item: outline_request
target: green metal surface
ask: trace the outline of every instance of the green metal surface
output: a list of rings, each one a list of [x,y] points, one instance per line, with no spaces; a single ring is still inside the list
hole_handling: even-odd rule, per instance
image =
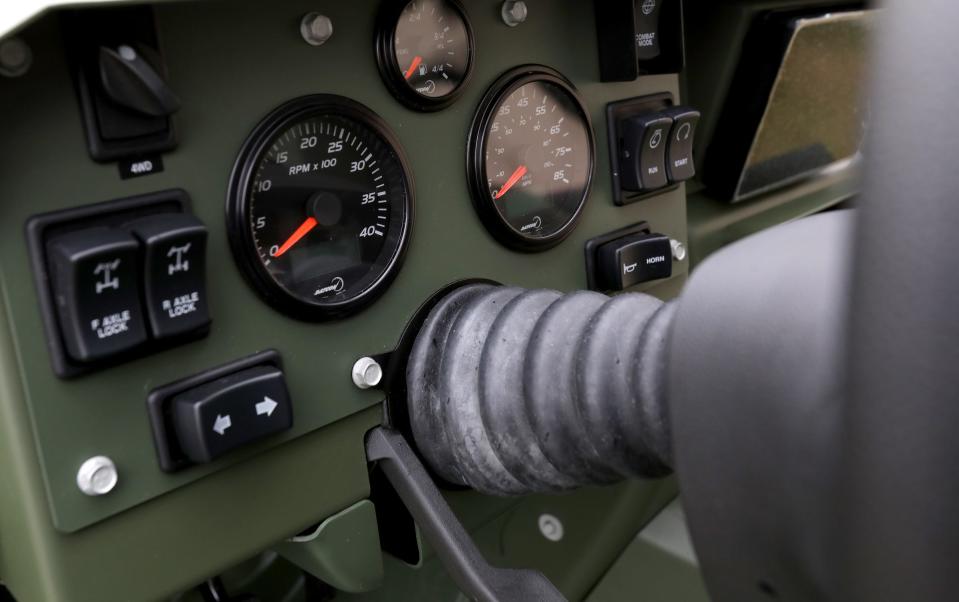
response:
[[[454,106],[437,114],[418,114],[401,107],[386,91],[375,68],[371,42],[376,2],[241,1],[164,3],[156,8],[160,35],[172,85],[185,105],[176,118],[181,145],[164,157],[164,173],[121,181],[114,165],[97,165],[88,158],[56,15],[46,16],[21,32],[36,57],[31,72],[19,79],[0,79],[0,180],[5,185],[0,207],[0,266],[3,330],[0,334],[0,470],[5,484],[0,495],[0,576],[22,601],[156,599],[197,582],[368,496],[361,435],[379,420],[378,393],[355,389],[348,374],[355,358],[389,350],[418,305],[432,292],[454,280],[480,277],[528,287],[584,288],[583,242],[590,237],[642,220],[675,239],[686,240],[684,188],[624,208],[612,205],[603,113],[606,102],[663,91],[679,94],[676,76],[651,76],[632,83],[600,84],[590,2],[537,3],[523,27],[507,28],[499,18],[499,1],[468,2],[478,44],[476,68],[466,93]],[[266,112],[289,98],[315,92],[341,93],[367,104],[391,123],[410,159],[416,183],[416,219],[407,262],[390,290],[372,307],[349,320],[309,325],[291,320],[266,307],[243,282],[228,252],[222,208],[229,171],[245,135]],[[22,224],[32,214],[179,186],[192,196],[195,213],[209,226],[208,279],[213,328],[207,339],[67,382],[56,378],[50,369],[26,253]],[[594,191],[576,233],[547,253],[528,255],[505,250],[483,229],[468,200],[464,166],[466,131],[484,89],[507,67],[537,61],[559,69],[579,88],[593,119],[598,143]],[[145,409],[145,394],[154,387],[266,348],[281,351],[295,411],[294,430],[204,466],[168,476],[157,467]],[[629,484],[598,497],[587,492],[562,498],[594,520],[596,563],[585,563],[558,547],[535,559],[518,552],[500,555],[502,561],[548,563],[566,591],[585,592],[642,521],[637,509],[657,498],[658,485]],[[111,455],[120,469],[120,485],[103,498],[86,498],[73,481],[81,461],[95,454]],[[539,502],[495,502],[470,494],[461,496],[465,523],[484,532],[508,510]],[[299,17],[318,8],[334,20],[335,36],[322,47],[307,46],[298,36]],[[675,296],[685,278],[686,264],[677,264],[673,279],[643,288],[660,297]]]
[[[282,543],[273,548],[278,554],[329,585],[341,591],[354,593],[371,591],[381,586],[383,581],[383,564],[374,506],[369,500],[363,500],[325,520],[314,529]]]
[[[634,481],[608,487],[583,489],[572,494],[552,496],[532,496],[514,504],[507,512],[490,512],[482,524],[473,524],[471,530],[486,558],[494,565],[534,568],[541,571],[571,600],[582,600],[630,542],[638,531],[676,496],[676,485],[672,479],[653,482]],[[386,577],[382,589],[364,595],[337,595],[337,599],[360,602],[382,602],[398,600],[461,601],[466,600],[457,590],[434,555],[428,550],[421,566],[413,568],[389,556],[385,560]],[[469,523],[473,505],[484,499],[472,493],[456,493],[447,497],[461,519]],[[562,525],[563,537],[557,541],[548,540],[540,533],[539,520],[544,515],[555,517]]]
[[[858,168],[851,166],[843,170],[804,181],[751,200],[740,202],[733,205],[712,198],[707,190],[691,190],[688,201],[690,264],[693,268],[710,254],[730,243],[770,227],[819,212],[851,199],[858,194],[860,183]]]

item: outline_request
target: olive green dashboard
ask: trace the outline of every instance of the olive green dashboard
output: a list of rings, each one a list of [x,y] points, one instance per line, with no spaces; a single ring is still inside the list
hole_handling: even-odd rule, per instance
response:
[[[381,421],[382,393],[357,389],[349,375],[355,359],[392,350],[409,318],[432,293],[459,279],[482,278],[529,287],[585,289],[584,241],[642,220],[673,239],[686,242],[686,205],[682,185],[625,207],[613,204],[606,134],[606,103],[665,91],[680,101],[677,75],[646,76],[629,83],[600,83],[592,3],[584,2],[535,3],[526,22],[512,29],[503,24],[498,1],[465,4],[475,34],[475,66],[463,93],[448,109],[425,113],[406,108],[391,95],[378,73],[373,47],[376,1],[325,3],[320,9],[334,22],[334,36],[322,46],[306,45],[299,33],[300,18],[318,7],[309,1],[170,2],[155,6],[157,29],[171,85],[183,102],[175,117],[178,148],[163,155],[163,172],[121,180],[116,165],[95,163],[88,155],[59,15],[48,14],[17,34],[32,48],[34,64],[23,77],[0,79],[0,179],[2,183],[0,254],[3,320],[0,324],[0,480],[0,578],[23,600],[128,600],[160,598],[192,585],[369,496],[363,434]],[[380,115],[393,130],[409,162],[415,189],[414,218],[408,252],[394,282],[375,303],[352,317],[319,323],[292,319],[265,304],[243,279],[228,246],[224,207],[231,169],[247,133],[273,108],[292,98],[316,93],[338,94],[359,101]],[[205,338],[71,379],[59,379],[51,369],[23,228],[32,215],[173,188],[184,189],[192,199],[192,211],[209,229],[207,282],[212,328]],[[504,71],[526,62],[552,66],[572,82],[584,101],[595,131],[596,163],[592,193],[575,231],[559,245],[539,254],[509,250],[488,233],[471,205],[466,171],[467,131],[486,88]],[[280,353],[295,415],[293,429],[207,464],[168,475],[158,467],[145,402],[152,389],[269,348]],[[668,497],[672,484],[629,484],[600,494],[583,492],[563,501],[599,500],[583,521],[584,546],[594,534],[620,550],[634,530]],[[120,482],[109,495],[88,498],[76,488],[76,470],[87,457],[106,454],[116,462]],[[665,298],[676,295],[686,276],[686,263],[677,261],[670,279],[638,288]],[[581,595],[605,567],[560,583],[568,593]],[[626,500],[647,502],[645,512],[606,511]],[[496,519],[488,508],[475,520],[465,519],[474,528]],[[559,577],[568,567],[555,563],[550,570]],[[513,503],[489,505],[505,512]],[[483,508],[481,500],[461,507]]]

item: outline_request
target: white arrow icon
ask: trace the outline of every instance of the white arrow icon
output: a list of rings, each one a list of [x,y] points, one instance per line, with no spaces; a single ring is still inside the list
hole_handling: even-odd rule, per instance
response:
[[[218,414],[216,418],[213,430],[221,436],[225,434],[226,430],[232,426],[232,422],[229,414],[225,416],[222,416]]]
[[[278,405],[278,403],[268,397],[264,397],[263,401],[255,404],[256,411],[257,415],[261,415],[265,414],[270,417]]]

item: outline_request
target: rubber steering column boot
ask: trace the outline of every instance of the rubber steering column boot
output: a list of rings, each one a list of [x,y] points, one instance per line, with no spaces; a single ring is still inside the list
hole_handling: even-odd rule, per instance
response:
[[[624,294],[613,298],[589,291],[569,293],[475,284],[456,289],[433,308],[415,342],[407,367],[408,402],[415,445],[436,473],[447,481],[498,496],[569,490],[583,485],[612,483],[630,477],[659,477],[670,473],[670,443],[664,384],[666,339],[672,308],[644,294]]]

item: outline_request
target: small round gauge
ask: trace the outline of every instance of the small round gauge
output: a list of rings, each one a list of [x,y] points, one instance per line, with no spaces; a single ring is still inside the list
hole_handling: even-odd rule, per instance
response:
[[[275,109],[257,126],[245,142],[233,170],[227,198],[227,219],[232,250],[247,279],[268,303],[285,312],[301,319],[327,319],[341,317],[363,308],[381,294],[397,272],[411,232],[413,193],[409,169],[393,134],[376,114],[358,103],[339,96],[317,95],[298,98]]]
[[[423,111],[439,110],[449,105],[460,93],[470,74],[473,63],[473,34],[464,9],[456,0],[387,0],[379,16],[376,35],[377,61],[382,77],[396,98],[411,108]]]
[[[594,169],[594,141],[589,117],[572,84],[556,71],[542,66],[525,66],[506,72],[487,92],[474,118],[468,143],[468,176],[473,203],[486,226],[496,238],[511,248],[526,251],[544,250],[557,244],[572,232],[588,198]]]

